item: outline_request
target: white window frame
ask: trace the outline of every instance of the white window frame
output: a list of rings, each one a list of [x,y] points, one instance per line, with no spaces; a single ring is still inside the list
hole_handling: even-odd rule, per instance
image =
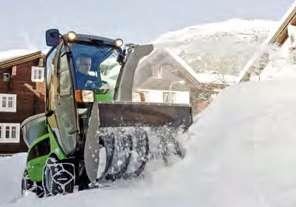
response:
[[[20,124],[18,123],[0,123],[0,144],[3,143],[20,143]],[[15,133],[15,137],[12,137],[12,130],[14,126],[16,130]],[[6,137],[6,128],[8,128],[8,137]]]
[[[16,110],[17,106],[17,95],[15,94],[6,94],[0,93],[0,112],[14,112],[18,111]],[[8,105],[10,105],[10,101],[12,101],[11,104],[11,106]],[[2,104],[5,103],[4,105]]]
[[[44,68],[42,67],[32,66],[31,71],[31,81],[34,82],[44,82]]]

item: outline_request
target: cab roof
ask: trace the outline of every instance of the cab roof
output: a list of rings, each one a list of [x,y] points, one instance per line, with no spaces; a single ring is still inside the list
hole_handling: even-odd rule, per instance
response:
[[[68,40],[68,35],[69,33],[65,34],[62,36],[69,42],[81,42],[94,43],[108,45],[112,46],[117,47],[115,43],[116,43],[116,39],[114,39],[98,36],[83,34],[77,34],[75,33],[76,36],[74,40]]]

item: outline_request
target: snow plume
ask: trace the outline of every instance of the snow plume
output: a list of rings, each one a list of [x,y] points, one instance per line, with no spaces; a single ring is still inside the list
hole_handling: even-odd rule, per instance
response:
[[[268,36],[269,32],[272,31],[277,24],[277,22],[262,20],[249,20],[234,19],[222,22],[193,26],[178,31],[166,33],[154,41],[157,46],[169,48],[181,57],[194,69],[198,72],[207,72],[212,71],[224,74],[233,75],[238,75],[243,67],[252,56],[255,51],[259,49],[261,45]]]
[[[295,47],[291,47],[289,46],[289,42],[288,40],[282,48],[275,47],[277,46],[272,46],[268,47],[269,57],[269,62],[268,64],[262,72],[257,79],[262,80],[284,79],[295,79],[296,77],[296,64],[295,66],[296,60]]]

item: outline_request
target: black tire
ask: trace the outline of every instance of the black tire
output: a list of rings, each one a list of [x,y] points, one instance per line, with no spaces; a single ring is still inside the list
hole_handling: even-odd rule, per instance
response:
[[[37,182],[35,187],[35,191],[36,195],[40,198],[44,197],[45,194],[44,189],[42,183],[43,182]]]
[[[28,173],[26,169],[23,174],[23,176],[21,186],[21,195],[23,196],[29,191],[34,193],[40,198],[44,196],[44,190],[41,182],[36,182],[38,183],[31,181],[28,177]]]
[[[56,157],[50,156],[52,157],[49,157],[46,163],[44,170],[43,179],[42,183],[46,196],[48,196],[60,194],[72,193],[74,191],[75,181],[75,167],[73,163],[66,161],[59,161]]]
[[[21,195],[24,196],[27,191],[32,191],[32,190],[34,183],[30,180],[28,178],[28,174],[27,170],[24,170],[24,171],[21,184]]]

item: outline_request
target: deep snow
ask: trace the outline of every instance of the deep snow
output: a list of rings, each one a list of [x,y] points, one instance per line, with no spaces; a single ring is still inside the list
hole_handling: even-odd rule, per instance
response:
[[[194,123],[187,134],[189,139],[184,143],[187,149],[187,154],[185,159],[168,168],[162,168],[147,172],[144,179],[134,180],[127,182],[122,182],[109,188],[92,190],[68,195],[41,199],[35,198],[33,194],[23,198],[18,198],[19,190],[17,182],[20,177],[20,170],[23,164],[23,156],[19,155],[11,158],[5,158],[0,160],[1,172],[1,204],[5,206],[85,206],[168,206],[250,206],[254,207],[271,206],[283,207],[296,205],[296,154],[295,150],[296,142],[295,122],[296,104],[296,98],[294,89],[296,85],[295,80],[285,81],[276,80],[263,82],[251,82],[233,86],[222,92]]]

